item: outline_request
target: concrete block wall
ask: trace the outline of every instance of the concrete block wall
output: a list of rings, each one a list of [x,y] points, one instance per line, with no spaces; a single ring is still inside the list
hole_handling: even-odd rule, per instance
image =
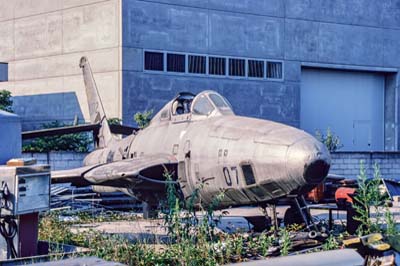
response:
[[[332,174],[336,174],[345,176],[347,178],[355,178],[359,175],[360,169],[360,162],[362,161],[369,177],[372,177],[374,173],[374,165],[377,164],[380,170],[381,176],[385,178],[393,178],[400,179],[400,152],[336,152],[331,154],[332,158],[332,162],[330,172]]]
[[[35,158],[38,164],[48,164],[51,166],[51,170],[63,170],[75,168],[83,166],[83,161],[87,153],[65,152],[51,152],[47,153],[22,153],[22,158]]]
[[[82,75],[79,65],[80,56],[87,56],[92,66],[98,87],[106,109],[110,117],[120,116],[120,56],[120,0],[37,0],[33,1],[17,0],[0,0],[0,62],[8,62],[8,82],[0,82],[0,88],[10,90],[14,97],[14,109],[22,118],[24,130],[34,128],[43,123],[55,120],[72,121],[75,115],[88,119],[88,110]]]
[[[301,70],[303,65],[308,63],[330,65],[340,68],[363,68],[371,70],[384,67],[398,69],[400,65],[400,7],[398,1],[348,0],[335,1],[303,0],[272,0],[249,1],[237,0],[229,1],[211,0],[207,1],[191,0],[122,0],[122,58],[123,70],[122,85],[124,122],[132,122],[132,117],[135,112],[150,109],[158,110],[179,91],[189,91],[196,92],[206,89],[213,89],[223,94],[232,104],[237,114],[262,118],[299,126]],[[143,53],[146,49],[227,56],[283,60],[284,64],[284,80],[280,82],[250,80],[233,78],[216,78],[204,76],[174,75],[169,73],[157,74],[143,71]]]

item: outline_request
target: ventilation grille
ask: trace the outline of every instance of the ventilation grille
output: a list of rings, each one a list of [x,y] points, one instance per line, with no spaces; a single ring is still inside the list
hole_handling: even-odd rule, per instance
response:
[[[206,74],[206,56],[189,55],[188,58],[188,71],[189,73],[198,74]]]
[[[162,71],[164,70],[164,66],[163,61],[164,54],[160,52],[150,52],[146,51],[145,54],[145,70]]]
[[[282,62],[267,62],[267,78],[276,79],[282,79]]]

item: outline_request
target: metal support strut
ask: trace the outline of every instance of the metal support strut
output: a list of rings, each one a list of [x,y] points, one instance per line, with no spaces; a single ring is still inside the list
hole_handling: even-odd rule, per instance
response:
[[[303,195],[299,196],[293,197],[293,200],[301,216],[301,217],[305,224],[307,229],[308,229],[312,228],[313,230],[318,231],[318,229],[316,225],[313,220],[312,216],[311,216],[309,208],[305,199]]]

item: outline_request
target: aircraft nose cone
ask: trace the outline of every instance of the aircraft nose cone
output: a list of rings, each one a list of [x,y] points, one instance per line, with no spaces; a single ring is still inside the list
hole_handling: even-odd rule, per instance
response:
[[[308,184],[317,184],[323,181],[323,180],[327,175],[329,171],[330,165],[330,155],[328,151],[325,146],[321,143],[315,140],[310,138],[306,138],[295,143],[289,147],[287,157],[287,165],[288,171],[291,171],[291,176],[297,176],[301,175]]]

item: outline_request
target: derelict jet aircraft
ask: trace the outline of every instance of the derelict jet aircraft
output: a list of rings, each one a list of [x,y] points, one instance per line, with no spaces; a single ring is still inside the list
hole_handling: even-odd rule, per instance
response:
[[[121,139],[114,136],[110,130],[88,60],[82,56],[80,63],[83,73],[89,107],[91,123],[99,125],[97,137],[97,149],[85,157],[83,168],[52,172],[52,182],[71,182],[78,185],[93,185],[99,191],[122,191],[152,206],[157,205],[159,201],[165,197],[165,186],[169,181],[178,184],[183,196],[187,199],[200,185],[199,196],[204,204],[210,203],[215,196],[223,191],[225,196],[219,207],[250,205],[261,205],[282,197],[304,193],[323,181],[328,173],[330,165],[330,155],[325,146],[310,135],[301,130],[279,123],[235,115],[228,101],[218,93],[208,90],[195,95],[190,93],[181,93],[168,103],[156,114],[147,127]],[[165,180],[165,170],[172,174],[172,181]]]

